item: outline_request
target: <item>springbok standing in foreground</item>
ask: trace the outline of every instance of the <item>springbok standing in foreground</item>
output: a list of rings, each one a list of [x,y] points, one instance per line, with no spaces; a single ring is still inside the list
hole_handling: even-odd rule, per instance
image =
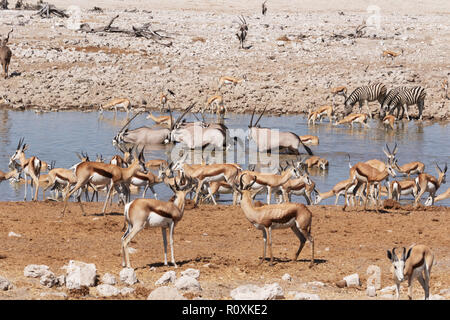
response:
[[[255,207],[252,202],[252,195],[253,191],[249,190],[256,181],[256,176],[250,184],[244,185],[242,174],[239,181],[239,186],[235,186],[236,190],[242,195],[242,199],[240,205],[246,217],[258,230],[262,230],[264,242],[263,256],[259,264],[265,261],[266,256],[267,236],[269,237],[269,245],[270,265],[273,265],[272,240],[272,229],[279,229],[290,228],[301,242],[293,260],[296,261],[307,240],[311,243],[311,257],[310,268],[314,263],[314,240],[311,234],[312,213],[305,205],[298,203],[287,203],[270,205],[266,205],[259,207]]]
[[[77,165],[75,172],[77,178],[77,182],[75,186],[64,198],[64,206],[61,214],[64,215],[67,205],[68,200],[72,194],[89,183],[100,185],[104,184],[108,186],[107,194],[103,208],[102,213],[105,214],[106,207],[112,193],[112,188],[118,188],[119,184],[128,182],[136,172],[141,171],[146,173],[145,162],[142,149],[138,157],[136,154],[131,164],[126,168],[122,168],[116,165],[101,163],[103,162],[83,162]],[[84,215],[86,214],[80,200],[77,200]]]
[[[434,200],[436,191],[438,190],[441,185],[446,183],[446,179],[447,163],[445,165],[444,170],[441,170],[437,163],[435,164],[438,174],[438,179],[431,175],[426,173],[420,173],[415,180],[418,187],[420,191],[415,200],[415,205],[417,205],[421,198],[424,193],[428,192],[430,197],[432,198],[431,205],[434,205]]]
[[[142,198],[136,199],[125,205],[124,214],[128,227],[125,233],[122,237],[122,267],[131,268],[128,247],[129,242],[142,230],[146,227],[161,227],[164,247],[164,265],[168,266],[167,259],[167,246],[166,231],[169,227],[169,240],[173,265],[177,267],[174,256],[173,243],[173,235],[176,224],[182,219],[184,212],[186,194],[192,190],[192,179],[180,187],[174,179],[174,187],[176,195],[174,202],[164,202],[159,200]]]
[[[418,245],[412,244],[406,254],[406,248],[403,246],[402,256],[400,259],[395,252],[395,247],[392,251],[387,250],[387,258],[392,262],[391,270],[396,286],[396,298],[399,299],[400,283],[408,279],[408,299],[412,299],[412,281],[417,278],[425,292],[425,300],[429,300],[429,283],[431,271],[434,260],[434,256],[430,248],[425,245]]]
[[[32,199],[33,201],[37,200],[39,183],[39,177],[42,164],[41,161],[37,157],[33,156],[27,159],[24,152],[28,149],[28,145],[23,143],[25,138],[20,138],[19,142],[15,152],[10,159],[9,163],[9,167],[18,169],[19,167],[25,173],[24,177],[25,181],[25,191],[24,200],[25,202],[27,197],[28,175],[31,179],[31,190],[33,194],[33,187],[35,190],[34,195]],[[19,161],[19,164],[16,162]]]

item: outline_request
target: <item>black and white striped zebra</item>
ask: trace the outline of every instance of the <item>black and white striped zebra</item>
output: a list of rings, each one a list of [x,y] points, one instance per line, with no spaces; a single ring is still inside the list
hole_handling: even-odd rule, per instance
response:
[[[401,87],[399,87],[392,89],[386,94],[384,99],[382,103],[381,104],[380,115],[380,119],[383,119],[386,115],[390,111],[389,106],[394,97],[397,95],[400,90],[404,90],[408,88],[403,86]],[[397,111],[397,119],[399,116],[400,109],[397,110]]]
[[[371,119],[372,117],[368,104],[368,103],[377,100],[381,104],[386,94],[387,90],[385,85],[381,83],[376,83],[371,85],[358,87],[351,93],[345,101],[345,113],[346,115],[350,114],[355,103],[359,101],[359,109],[361,114],[363,104],[365,104],[368,110],[368,114]]]
[[[396,108],[398,109],[402,108],[402,114],[399,119],[403,118],[404,113],[406,112],[406,116],[409,122],[409,117],[407,107],[416,104],[418,108],[419,112],[419,120],[422,120],[422,114],[424,107],[424,102],[426,95],[425,89],[420,86],[410,88],[402,87],[392,100],[390,102],[388,106],[389,110],[389,114],[392,114]]]

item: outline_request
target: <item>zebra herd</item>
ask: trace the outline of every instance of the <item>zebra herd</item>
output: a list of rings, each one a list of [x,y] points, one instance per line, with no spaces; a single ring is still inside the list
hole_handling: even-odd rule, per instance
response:
[[[369,117],[372,117],[370,110],[368,106],[368,102],[377,101],[381,104],[380,113],[380,118],[383,119],[388,114],[393,114],[397,110],[396,119],[402,119],[405,113],[409,122],[408,106],[417,105],[419,112],[418,120],[422,120],[422,114],[424,107],[424,102],[426,95],[425,89],[422,86],[408,87],[403,86],[391,89],[388,93],[386,86],[381,83],[375,83],[370,85],[358,87],[345,99],[344,106],[344,111],[345,115],[350,114],[354,105],[359,101],[359,109],[361,114],[363,104],[367,107]],[[399,118],[400,111],[401,113]]]

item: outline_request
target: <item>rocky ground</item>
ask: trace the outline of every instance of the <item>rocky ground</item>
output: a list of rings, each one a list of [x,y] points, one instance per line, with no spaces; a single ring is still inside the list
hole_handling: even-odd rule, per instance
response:
[[[206,99],[218,92],[218,78],[225,75],[247,79],[236,87],[225,87],[221,89],[228,111],[245,112],[266,107],[269,113],[302,113],[312,108],[332,102],[331,87],[346,85],[350,92],[358,86],[380,81],[390,88],[400,85],[412,86],[421,85],[427,89],[424,116],[429,119],[447,119],[450,114],[450,100],[445,98],[441,83],[450,76],[448,53],[450,49],[449,3],[445,1],[430,1],[427,6],[403,2],[396,4],[380,0],[375,11],[367,4],[356,4],[346,1],[331,5],[324,1],[277,1],[269,3],[267,16],[261,16],[260,1],[241,2],[237,1],[187,1],[99,1],[95,4],[103,9],[101,13],[89,11],[94,7],[90,1],[76,1],[81,9],[81,23],[87,23],[93,28],[105,26],[115,14],[119,16],[112,25],[126,30],[149,22],[154,30],[165,30],[171,37],[172,46],[166,47],[146,39],[111,33],[87,33],[68,29],[72,20],[55,17],[44,19],[34,15],[34,11],[12,10],[0,11],[0,32],[3,36],[13,27],[10,43],[13,56],[10,68],[11,79],[0,79],[0,93],[9,97],[11,109],[36,108],[58,110],[78,108],[94,110],[114,97],[129,97],[135,107],[159,108],[159,92],[170,88],[176,95],[170,103],[174,108],[183,109],[195,100],[202,106]],[[246,43],[249,49],[240,49],[235,33],[238,27],[238,14],[244,14],[250,27]],[[403,53],[394,59],[380,57],[384,49]],[[362,37],[355,37],[356,28],[364,21],[369,21]],[[68,1],[54,1],[58,8],[67,9],[72,3]],[[338,110],[342,110],[343,97],[337,96]],[[379,104],[371,103],[371,111],[376,112]],[[416,107],[412,107],[412,114],[416,115]]]
[[[101,203],[86,204],[87,216],[82,216],[78,205],[69,202],[70,211],[61,219],[62,203],[48,202],[0,202],[0,286],[8,281],[7,291],[0,290],[0,299],[145,299],[152,293],[154,298],[163,297],[197,299],[227,299],[248,293],[281,299],[392,299],[390,263],[386,256],[386,250],[416,243],[426,244],[432,248],[435,258],[430,280],[432,299],[450,299],[450,242],[448,237],[449,207],[413,208],[409,206],[377,212],[373,210],[342,212],[342,206],[310,206],[313,216],[312,231],[315,241],[315,267],[309,268],[311,253],[307,243],[296,262],[292,262],[292,257],[299,242],[290,229],[274,230],[273,237],[274,266],[270,267],[267,262],[258,266],[258,259],[262,253],[262,235],[247,220],[239,207],[203,205],[194,210],[189,204],[183,218],[175,229],[174,250],[178,268],[163,265],[163,244],[160,230],[148,229],[140,232],[131,243],[131,261],[138,282],[134,283],[121,266],[120,240],[122,235],[123,209],[114,205],[111,212],[104,217],[100,215]],[[91,287],[76,289],[68,269],[60,269],[68,265],[71,259],[95,265],[94,281]],[[337,284],[345,277],[356,273],[359,277],[360,286],[339,288]],[[377,277],[377,267],[379,271],[379,289],[375,290],[373,298],[367,295],[366,290]],[[53,274],[42,279],[37,269],[28,265],[45,265]],[[414,299],[423,299],[423,291],[416,280],[413,292]],[[401,288],[401,299],[407,299],[406,282]],[[58,279],[65,277],[66,285],[59,285]],[[183,278],[182,273],[189,269],[189,276]],[[240,289],[232,291],[244,285],[247,291]],[[262,288],[261,292],[250,285]],[[174,282],[165,282],[163,277]]]

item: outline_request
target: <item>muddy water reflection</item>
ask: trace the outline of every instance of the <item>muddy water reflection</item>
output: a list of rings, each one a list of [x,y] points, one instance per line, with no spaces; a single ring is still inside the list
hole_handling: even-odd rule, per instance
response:
[[[312,171],[312,177],[319,191],[328,191],[339,181],[348,178],[348,169],[347,152],[351,155],[351,164],[375,158],[386,160],[382,150],[386,142],[392,146],[396,141],[399,145],[398,158],[400,164],[418,160],[425,163],[427,172],[436,176],[434,162],[441,164],[450,163],[450,125],[427,122],[422,124],[404,122],[397,125],[394,130],[387,129],[376,120],[371,121],[369,129],[361,128],[357,125],[353,128],[346,126],[333,126],[326,121],[309,127],[305,118],[298,116],[288,116],[274,117],[266,116],[260,122],[261,126],[274,127],[284,131],[291,131],[301,135],[311,134],[319,137],[320,145],[311,147],[314,153],[329,160],[329,169],[324,172]],[[125,114],[120,112],[115,118],[113,112],[105,112],[100,118],[97,112],[88,113],[80,112],[63,112],[38,114],[32,111],[18,112],[3,110],[0,114],[0,169],[6,172],[10,155],[14,153],[19,137],[25,137],[25,141],[29,146],[26,156],[35,155],[48,162],[55,160],[58,167],[69,167],[78,161],[75,153],[83,151],[88,153],[92,159],[99,153],[108,160],[118,152],[112,145],[112,139],[126,121]],[[0,184],[0,201],[12,200],[19,201],[23,199],[23,188],[13,188],[7,181]],[[228,115],[224,123],[231,129],[247,129],[250,115]],[[167,159],[171,146],[146,150],[146,159],[159,158]],[[145,119],[146,114],[142,114],[132,121],[130,129],[141,126],[152,126],[154,122]],[[156,190],[162,199],[168,199],[172,193],[165,185],[157,185]],[[237,154],[232,157],[246,169],[247,166],[244,159],[248,159],[248,154]],[[334,198],[330,198],[321,203],[330,204],[334,203]],[[229,201],[231,197],[227,195],[221,197],[221,201]],[[437,203],[441,205],[450,205],[450,200]],[[292,200],[304,202],[304,198],[298,198],[294,196]],[[195,121],[194,116],[188,116],[187,121]],[[438,192],[442,192],[448,188],[445,184]]]

